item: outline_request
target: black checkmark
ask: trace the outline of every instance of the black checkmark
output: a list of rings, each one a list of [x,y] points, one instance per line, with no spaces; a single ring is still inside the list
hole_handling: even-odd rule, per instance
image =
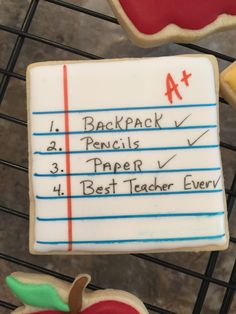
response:
[[[177,123],[177,121],[173,121],[175,122],[175,126],[178,127],[182,125],[191,115],[190,113],[188,116],[184,118],[181,122]]]
[[[172,159],[176,157],[177,154],[174,155],[167,160],[162,166],[159,160],[158,161],[158,165],[159,169],[161,169],[167,165],[167,163],[169,163]]]
[[[209,129],[207,130],[203,133],[196,139],[192,142],[191,143],[189,139],[187,139],[189,146],[193,146],[196,142],[208,132],[209,132]]]
[[[213,187],[216,188],[218,184],[221,177],[221,174],[217,180],[215,180],[217,181],[213,180]]]

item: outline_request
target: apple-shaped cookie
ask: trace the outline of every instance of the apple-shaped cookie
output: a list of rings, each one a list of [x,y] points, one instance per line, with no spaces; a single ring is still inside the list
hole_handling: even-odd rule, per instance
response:
[[[12,313],[17,314],[66,314],[64,313],[77,314],[147,314],[148,313],[142,302],[136,297],[128,292],[117,290],[108,289],[91,292],[84,290],[90,281],[90,276],[85,274],[79,275],[75,280],[72,285],[50,276],[44,275],[32,274],[16,272],[6,278],[7,285],[8,285],[16,296],[20,299],[24,306],[18,308]]]
[[[144,47],[150,47],[173,41],[182,42],[192,42],[215,31],[230,28],[236,26],[236,0],[149,0],[109,0],[112,8],[120,23],[126,30],[131,39],[138,45]]]
[[[222,98],[223,96],[225,100],[228,101],[231,106],[236,110],[236,61],[235,61],[222,72],[221,71],[220,78],[220,91]]]

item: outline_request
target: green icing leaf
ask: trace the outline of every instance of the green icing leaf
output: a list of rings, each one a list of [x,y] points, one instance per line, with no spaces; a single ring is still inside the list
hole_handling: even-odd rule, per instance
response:
[[[23,283],[11,276],[6,277],[6,282],[9,287],[14,293],[17,297],[22,303],[36,307],[46,308],[53,309],[66,312],[69,312],[69,306],[65,303],[62,300],[55,288],[51,285],[46,283],[44,284],[29,284]]]

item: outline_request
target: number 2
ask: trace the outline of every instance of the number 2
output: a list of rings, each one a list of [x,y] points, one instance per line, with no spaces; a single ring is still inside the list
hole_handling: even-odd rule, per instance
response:
[[[47,151],[56,151],[57,150],[56,147],[56,142],[55,141],[51,141],[49,146],[47,147]]]

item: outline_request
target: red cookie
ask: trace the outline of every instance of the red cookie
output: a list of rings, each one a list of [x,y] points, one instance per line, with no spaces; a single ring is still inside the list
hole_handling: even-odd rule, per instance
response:
[[[109,0],[114,13],[117,17],[120,23],[126,30],[131,40],[139,46],[144,47],[151,47],[165,43],[172,42],[186,43],[197,40],[215,31],[231,28],[236,26],[236,0],[230,0],[156,0]]]
[[[43,274],[35,274],[19,272],[15,272],[6,278],[6,283],[15,295],[24,305],[11,312],[17,314],[91,314],[148,314],[148,312],[141,300],[140,300],[135,296],[125,291],[110,289],[98,290],[94,292],[89,292],[85,289],[91,279],[89,275],[85,274],[79,275],[72,284],[70,284],[59,279]]]

